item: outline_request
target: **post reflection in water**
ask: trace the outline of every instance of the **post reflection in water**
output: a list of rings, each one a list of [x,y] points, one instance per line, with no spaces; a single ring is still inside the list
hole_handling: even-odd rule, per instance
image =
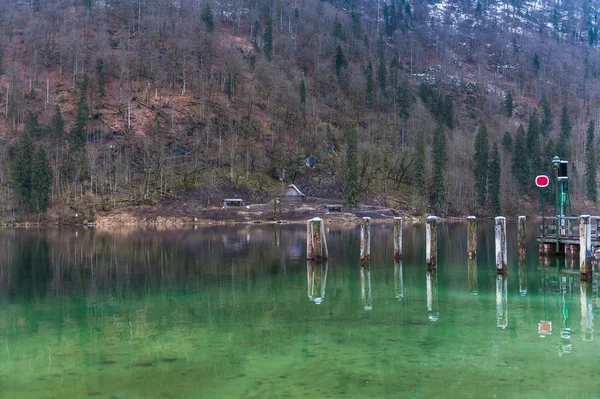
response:
[[[469,288],[469,292],[472,294],[477,295],[478,290],[477,277],[477,263],[476,259],[469,259],[468,262],[468,274]]]
[[[538,324],[538,333],[541,339],[552,334],[552,321],[548,319],[547,303],[548,291],[548,272],[547,268],[543,268],[547,265],[550,265],[550,261],[548,257],[544,257],[540,259],[542,270],[542,287],[543,305],[544,317]]]
[[[427,303],[428,317],[430,321],[437,321],[439,317],[438,304],[438,286],[437,269],[434,269],[426,272]]]
[[[518,272],[519,288],[519,292],[520,296],[526,296],[527,292],[527,273],[526,258],[525,254],[520,254],[518,258]]]
[[[558,356],[562,356],[571,353],[572,349],[571,339],[570,316],[570,305],[569,303],[573,293],[572,290],[573,278],[572,276],[562,275],[560,283],[560,297],[559,301],[561,309],[562,319],[560,333],[561,342],[558,346]]]
[[[507,303],[507,277],[499,274],[496,281],[496,303],[497,323],[497,327],[504,329],[508,326]]]
[[[361,292],[361,299],[365,310],[369,311],[372,310],[372,298],[371,283],[370,264],[366,263],[360,267]]]
[[[580,295],[581,317],[582,340],[585,342],[592,342],[594,337],[593,332],[594,334],[594,326],[593,322],[594,318],[593,314],[592,295],[592,282],[588,281],[580,281]]]
[[[402,300],[404,296],[404,292],[403,271],[403,267],[402,260],[394,261],[394,281],[395,295],[395,299]]]
[[[325,295],[326,282],[327,276],[328,262],[318,263],[307,261],[307,282],[308,292],[307,292],[309,300],[318,305],[323,302]]]

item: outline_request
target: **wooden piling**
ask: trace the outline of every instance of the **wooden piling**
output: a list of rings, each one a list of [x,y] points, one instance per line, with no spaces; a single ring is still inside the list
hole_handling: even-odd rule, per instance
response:
[[[467,228],[468,250],[468,259],[476,259],[477,237],[477,220],[475,216],[468,216],[467,221]]]
[[[433,269],[426,272],[426,281],[427,299],[428,319],[431,321],[437,321],[439,317],[438,302],[438,286],[437,269]]]
[[[316,217],[307,221],[307,260],[319,262],[328,259],[328,251],[324,223],[321,218]]]
[[[369,262],[370,258],[370,249],[371,227],[371,217],[363,217],[361,224],[361,231],[360,235],[361,243],[360,258],[362,262]]]
[[[469,292],[472,294],[477,295],[478,290],[477,277],[477,264],[476,259],[469,259],[468,262],[468,272],[469,288]]]
[[[508,326],[507,305],[507,279],[506,275],[501,274],[497,275],[496,288],[496,299],[497,321],[497,327],[504,329]]]
[[[403,267],[402,260],[394,261],[394,281],[395,295],[395,299],[402,300],[404,296],[403,273]]]
[[[580,272],[581,280],[586,281],[592,281],[592,275],[593,271],[592,264],[591,239],[591,219],[589,215],[580,215],[579,234],[579,241],[580,255],[579,253]]]
[[[437,216],[428,216],[426,222],[426,255],[427,269],[430,270],[437,268],[438,249],[437,240]]]
[[[368,263],[361,265],[360,271],[361,283],[361,298],[364,308],[364,310],[368,311],[372,310],[372,300],[371,283],[370,266]]]
[[[506,234],[506,218],[501,216],[495,218],[495,237],[496,259],[497,272],[500,274],[506,274],[507,270],[507,257]]]
[[[394,244],[394,260],[399,261],[402,257],[402,231],[403,221],[401,217],[394,217],[394,228],[393,232]]]
[[[526,225],[525,227],[526,217],[524,216],[519,216],[518,219],[518,254],[523,256],[526,252]]]

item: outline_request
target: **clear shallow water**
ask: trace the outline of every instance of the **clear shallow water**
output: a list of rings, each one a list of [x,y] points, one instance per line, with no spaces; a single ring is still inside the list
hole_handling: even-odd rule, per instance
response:
[[[509,271],[504,287],[495,274],[493,224],[479,223],[478,264],[469,266],[466,255],[466,224],[441,224],[438,275],[427,275],[424,259],[424,226],[405,226],[403,262],[393,263],[392,226],[373,226],[371,267],[361,269],[359,258],[359,229],[329,226],[328,237],[330,262],[312,267],[305,262],[305,226],[258,226],[201,228],[197,230],[118,230],[107,232],[88,230],[0,230],[0,398],[98,398],[378,397],[528,397],[600,397],[599,347],[593,320],[600,304],[597,283],[580,286],[579,276],[565,271],[564,261],[540,262],[532,233],[526,262],[519,265],[516,256],[516,226],[509,226]]]

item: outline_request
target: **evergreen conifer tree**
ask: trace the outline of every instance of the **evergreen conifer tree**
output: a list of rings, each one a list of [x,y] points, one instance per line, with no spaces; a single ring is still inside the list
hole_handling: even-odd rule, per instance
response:
[[[540,66],[540,62],[539,57],[537,53],[534,53],[533,64],[534,71],[536,74],[536,76],[539,72]]]
[[[508,91],[505,97],[504,107],[506,115],[508,118],[512,117],[513,111],[513,101],[512,92]]]
[[[365,105],[368,110],[373,110],[374,106],[374,92],[373,71],[372,64],[373,63],[369,62],[366,72],[366,77],[365,100]]]
[[[50,128],[51,126],[51,139],[52,147],[57,148],[62,146],[64,142],[64,121],[62,117],[61,111],[58,105],[56,105],[55,112],[52,118]]]
[[[338,43],[335,60],[335,66],[336,74],[339,78],[340,73],[342,69],[347,67],[347,62],[341,47]]]
[[[512,155],[511,167],[513,176],[517,184],[517,187],[520,194],[527,194],[529,187],[529,180],[528,159],[526,155],[528,153],[527,148],[525,131],[522,125],[519,125],[515,136]]]
[[[428,198],[428,186],[429,188],[426,158],[426,147],[424,133],[421,129],[417,136],[415,147],[414,160],[415,180],[413,184],[417,195],[416,197],[418,211],[425,211],[427,198]]]
[[[477,196],[477,200],[480,206],[484,206],[486,202],[487,189],[488,183],[488,169],[489,149],[488,132],[485,123],[481,122],[477,131],[475,140],[473,161],[474,163],[475,191]]]
[[[554,177],[556,172],[554,165],[550,162],[556,154],[556,146],[555,141],[551,138],[547,138],[544,150],[542,160],[543,173],[550,177]],[[555,182],[553,178],[550,178],[550,181],[548,187],[546,187],[544,191],[546,200],[548,204],[552,204],[555,199]]]
[[[560,128],[560,132],[558,141],[557,146],[557,154],[561,160],[570,160],[570,146],[572,126],[571,125],[567,107],[568,106],[564,105],[562,110]]]
[[[206,3],[202,13],[202,19],[205,24],[205,26],[206,32],[211,33],[213,32],[215,27],[213,14],[209,4],[207,1]]]
[[[399,74],[397,87],[396,92],[396,102],[398,111],[400,118],[405,119],[409,118],[409,112],[413,102],[413,97],[410,88],[408,80],[404,73],[400,72]]]
[[[346,165],[347,175],[344,189],[345,193],[345,199],[346,205],[353,208],[358,206],[360,199],[358,175],[358,142],[356,129],[352,128],[348,137],[346,159]]]
[[[269,61],[270,61],[272,57],[273,43],[273,30],[272,19],[269,13],[268,19],[267,17],[266,25],[263,37],[263,49],[266,56]]]
[[[96,72],[98,84],[98,94],[100,98],[101,103],[105,95],[105,80],[104,67],[104,63],[102,59],[98,59],[96,65]]]
[[[541,114],[540,132],[542,136],[547,136],[551,131],[553,127],[552,117],[552,113],[548,102],[545,95],[540,102]]]
[[[338,18],[336,14],[334,23],[333,36],[334,37],[341,41],[345,41],[346,39],[345,33],[343,27]]]
[[[378,82],[381,90],[385,95],[386,81],[386,77],[387,73],[385,63],[384,57],[382,55],[379,60],[379,64],[377,73],[378,77]]]
[[[433,161],[433,165],[431,187],[431,197],[433,208],[439,213],[444,214],[447,206],[445,176],[445,172],[447,161],[447,144],[445,131],[443,124],[438,124],[438,125],[434,132],[432,153]]]
[[[453,129],[454,127],[454,117],[453,100],[451,96],[446,95],[445,98],[443,105],[443,118],[444,122],[449,129]]]
[[[501,169],[500,156],[497,143],[494,143],[491,155],[488,180],[489,186],[489,209],[492,215],[501,215],[501,202],[500,198],[501,186]]]
[[[31,203],[34,210],[39,214],[45,213],[47,209],[50,197],[50,190],[52,179],[52,172],[46,153],[44,149],[39,149],[36,153],[33,161],[32,170],[32,190]]]
[[[25,127],[24,129],[26,130],[30,137],[34,138],[38,136],[39,134],[39,125],[37,115],[37,113],[33,111],[28,111],[26,121]]]
[[[507,157],[507,155],[512,153],[513,147],[513,140],[511,135],[510,132],[506,131],[503,136],[502,139],[501,143],[503,152]]]
[[[590,121],[587,131],[586,140],[586,198],[596,204],[597,200],[597,182],[596,180],[597,168],[595,150],[594,127],[594,121]]]
[[[20,138],[11,167],[11,185],[15,193],[20,209],[27,211],[31,210],[32,176],[32,165],[34,153],[33,143],[31,137],[25,129]]]
[[[536,175],[540,174],[544,170],[541,166],[540,132],[538,113],[534,111],[530,118],[528,126],[526,144],[526,151],[518,155],[528,159],[528,165],[529,173],[527,187],[532,187],[528,182],[533,182]]]

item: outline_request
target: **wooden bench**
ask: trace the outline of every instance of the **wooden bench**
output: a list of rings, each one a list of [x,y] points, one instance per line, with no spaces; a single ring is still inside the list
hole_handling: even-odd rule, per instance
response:
[[[229,206],[236,206],[240,207],[243,206],[244,202],[242,199],[224,199],[223,202],[223,208],[225,208]]]
[[[324,207],[325,213],[336,212],[342,212],[342,205],[338,204],[325,204]]]

